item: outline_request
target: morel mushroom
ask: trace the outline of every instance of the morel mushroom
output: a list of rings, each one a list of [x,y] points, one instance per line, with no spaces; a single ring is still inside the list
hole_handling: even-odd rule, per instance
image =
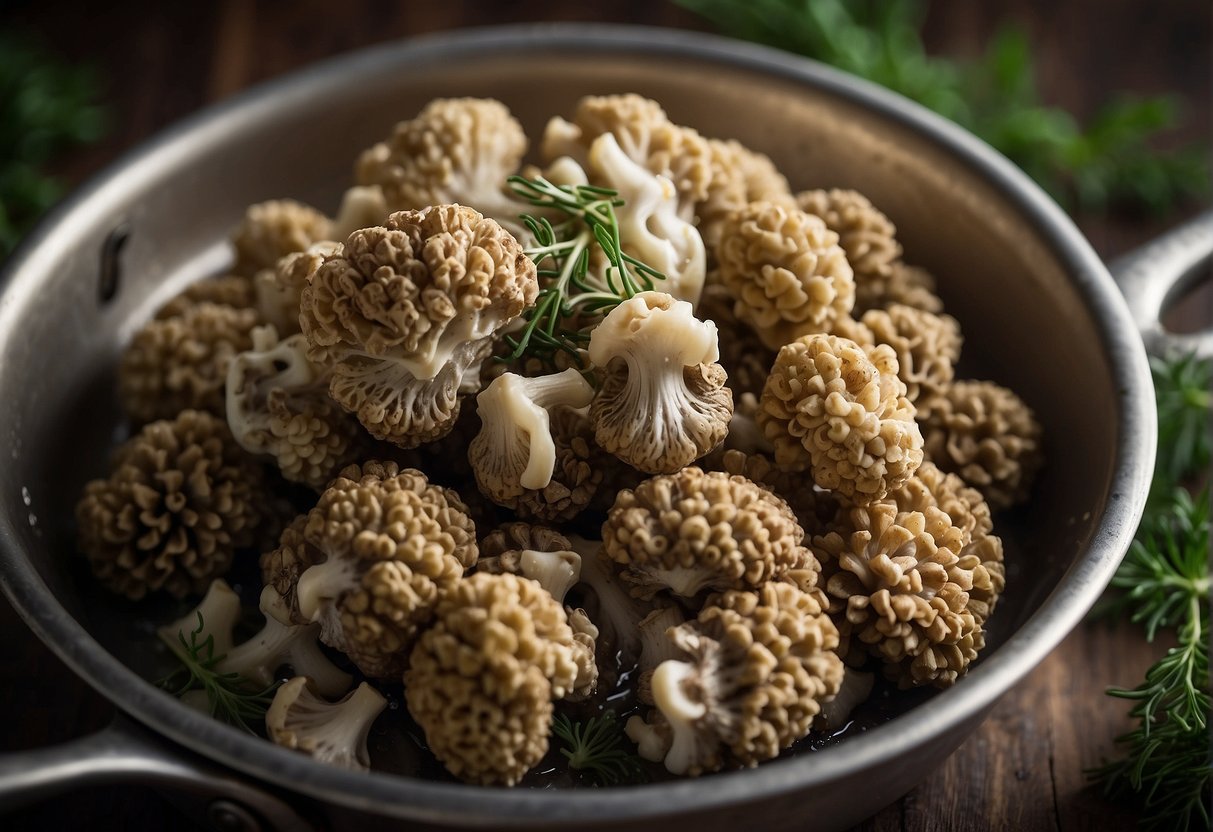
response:
[[[235,264],[232,269],[236,274],[251,278],[263,269],[273,269],[281,257],[303,251],[313,244],[331,238],[331,223],[328,217],[314,208],[293,200],[281,199],[254,204],[248,208],[241,223],[232,235],[232,243],[235,250]]]
[[[364,771],[370,768],[367,737],[374,722],[387,705],[386,698],[365,682],[337,702],[330,702],[311,692],[311,680],[304,676],[296,676],[279,687],[266,714],[267,735],[276,744],[302,752],[320,761],[350,769]]]

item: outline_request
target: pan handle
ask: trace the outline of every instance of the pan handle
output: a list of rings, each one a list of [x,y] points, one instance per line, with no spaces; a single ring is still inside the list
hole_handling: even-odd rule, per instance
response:
[[[109,725],[98,732],[51,747],[28,751],[0,753],[0,813],[83,787],[121,783],[158,786],[170,791],[174,802],[196,819],[204,819],[210,828],[224,832],[255,832],[309,830],[316,829],[280,798],[254,784],[236,778],[157,737],[119,713]]]
[[[1110,263],[1109,268],[1126,299],[1132,315],[1150,354],[1193,353],[1202,358],[1213,358],[1213,328],[1208,327],[1198,332],[1186,334],[1169,333],[1162,325],[1161,316],[1169,299],[1200,282],[1202,269],[1207,269],[1213,257],[1213,210],[1209,210],[1136,250]]]

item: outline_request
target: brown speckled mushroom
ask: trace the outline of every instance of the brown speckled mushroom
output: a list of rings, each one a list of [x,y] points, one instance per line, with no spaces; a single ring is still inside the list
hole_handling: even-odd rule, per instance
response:
[[[508,372],[493,380],[477,397],[477,410],[482,427],[468,447],[468,457],[481,492],[500,506],[517,510],[522,516],[551,521],[569,520],[588,504],[602,475],[590,470],[591,444],[588,420],[574,409],[588,407],[595,391],[577,370],[571,368],[560,373],[527,378]]]
[[[974,553],[960,557],[965,535],[943,511],[929,506],[925,511],[899,512],[895,502],[887,499],[850,510],[835,532],[813,538],[812,548],[831,574],[826,584],[832,613],[843,637],[842,654],[854,663],[866,652],[881,659],[886,675],[903,687],[924,685],[949,686],[964,672],[983,646],[982,620],[969,606],[969,595],[980,560]]]
[[[854,342],[837,336],[812,335],[788,344],[779,353],[762,396],[758,422],[775,448],[775,463],[789,471],[809,469],[816,484],[858,502],[878,499],[907,480],[922,461],[922,438],[914,418],[915,410],[905,397],[905,384],[897,377],[898,363],[892,348],[882,344],[867,350]]]
[[[632,585],[634,594],[644,598],[664,589],[687,599],[706,591],[755,588],[807,563],[808,554],[802,544],[804,534],[787,503],[765,488],[745,478],[688,467],[674,474],[652,477],[630,491],[620,492],[603,528],[603,554],[623,567],[621,578]]]
[[[475,530],[455,492],[431,484],[420,471],[399,468],[393,463],[370,463],[345,469],[322,494],[302,526],[295,525],[285,534],[276,553],[263,561],[263,573],[280,587],[292,623],[320,622],[323,642],[347,654],[363,673],[373,678],[390,678],[402,671],[408,650],[421,630],[429,623],[440,596],[456,585],[478,557]]]
[[[829,331],[834,321],[848,316],[854,304],[854,283],[852,270],[834,232],[819,218],[782,203],[752,202],[728,217],[715,250],[719,279],[735,299],[736,316],[748,323],[770,349],[777,349],[803,335]]]
[[[280,199],[254,204],[248,208],[241,223],[233,233],[232,242],[235,252],[234,273],[251,278],[263,269],[274,268],[279,259],[291,253],[303,251],[313,244],[331,238],[331,222],[323,213],[305,204],[289,199]]]
[[[492,348],[494,336],[532,303],[538,294],[537,270],[515,239],[498,224],[471,209],[456,205],[441,205],[393,214],[382,227],[361,230],[351,235],[340,253],[325,258],[302,292],[300,321],[309,345],[308,358],[331,369],[330,395],[358,418],[372,435],[407,449],[438,439],[451,430],[460,409],[459,393],[466,373],[473,375]]]
[[[691,305],[661,292],[643,292],[616,306],[591,333],[588,357],[605,375],[589,409],[596,440],[602,448],[637,469],[649,473],[670,473],[678,470],[714,449],[726,436],[732,411],[732,392],[725,386],[726,374],[718,362],[716,325],[694,319]]]
[[[627,157],[650,172],[668,178],[673,184],[678,196],[678,213],[684,219],[691,219],[694,205],[707,199],[713,171],[708,144],[696,131],[672,123],[658,102],[634,94],[583,97],[578,103],[571,122],[559,117],[550,120],[544,132],[541,149],[545,160],[549,163],[562,156],[568,156],[584,166],[589,165],[589,152],[596,139],[605,134],[611,134]]]
[[[899,376],[906,385],[906,397],[913,404],[937,395],[950,385],[954,376],[954,367],[960,356],[962,341],[959,323],[949,315],[939,315],[899,304],[892,304],[887,309],[869,310],[857,321],[846,319],[837,322],[831,333],[867,346],[886,344],[892,347],[897,355]]]
[[[801,210],[820,217],[830,229],[839,235],[839,243],[845,251],[853,270],[857,294],[860,286],[884,283],[890,278],[893,264],[900,258],[902,250],[896,238],[896,229],[892,222],[863,195],[853,190],[833,189],[804,191],[796,194],[796,201]]]
[[[838,632],[815,596],[786,583],[769,583],[752,592],[730,591],[711,597],[696,619],[671,629],[671,638],[688,659],[663,661],[652,674],[651,691],[657,708],[646,722],[635,716],[628,721],[627,734],[638,743],[641,756],[664,764],[670,773],[693,775],[716,771],[730,764],[752,766],[774,757],[808,733],[823,704],[839,691],[844,667],[836,652]]]
[[[427,746],[451,774],[468,783],[513,785],[547,753],[552,716],[552,701],[566,696],[578,676],[573,635],[562,606],[535,582],[512,574],[477,573],[460,582],[439,601],[434,622],[414,646],[404,678],[408,710],[425,733]]]
[[[250,308],[240,308],[203,301],[187,306],[180,315],[150,321],[138,331],[124,352],[118,368],[118,394],[124,410],[135,422],[144,423],[159,419],[171,419],[185,409],[204,410],[220,417],[225,413],[224,385],[229,363],[236,355],[252,347],[252,330],[260,322],[257,312]]]
[[[421,210],[434,205],[459,203],[491,218],[520,239],[526,232],[518,217],[530,207],[511,198],[505,190],[508,177],[516,172],[527,147],[525,132],[503,103],[492,99],[454,98],[432,100],[412,119],[398,123],[389,138],[365,151],[357,161],[354,174],[359,185],[380,187],[387,211]]]
[[[356,419],[328,396],[326,371],[310,362],[306,356],[307,342],[300,333],[279,341],[272,326],[254,329],[252,349],[238,355],[229,363],[226,386],[226,418],[236,440],[249,453],[270,455],[286,480],[322,490],[341,469],[369,453],[371,440]]]
[[[261,469],[234,441],[224,420],[207,413],[187,409],[172,420],[151,423],[116,450],[111,476],[89,482],[75,510],[80,550],[86,555],[97,579],[111,590],[134,600],[160,590],[178,598],[205,590],[213,579],[227,572],[237,551],[257,545],[260,528],[269,514]]]
[[[971,486],[979,490],[993,509],[1004,509],[1025,500],[1042,461],[1041,428],[1032,410],[1012,391],[989,381],[958,381],[924,403],[925,417],[921,422],[926,457],[944,471],[958,474]]]
[[[767,156],[751,149],[734,140],[708,139],[711,174],[706,197],[696,205],[695,211],[704,241],[710,251],[715,252],[732,214],[745,208],[749,203],[759,201],[783,204],[793,208],[795,204],[787,181]]]

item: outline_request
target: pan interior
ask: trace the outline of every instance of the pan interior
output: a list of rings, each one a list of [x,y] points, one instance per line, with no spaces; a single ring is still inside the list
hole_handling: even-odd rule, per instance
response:
[[[827,89],[696,58],[620,52],[598,54],[554,48],[538,53],[410,57],[407,66],[371,62],[339,84],[319,74],[221,123],[212,122],[104,185],[85,209],[74,211],[24,267],[38,278],[11,286],[3,304],[16,304],[15,325],[0,334],[0,433],[9,438],[10,458],[0,471],[8,513],[19,519],[15,544],[27,554],[54,593],[106,649],[146,676],[153,661],[146,648],[152,622],[165,620],[168,608],[155,602],[134,605],[112,598],[91,582],[72,543],[73,507],[85,480],[105,473],[108,450],[124,430],[114,394],[114,371],[123,346],[157,306],[191,280],[223,270],[228,257],[225,239],[249,203],[291,196],[333,212],[357,154],[435,97],[469,95],[499,97],[518,116],[534,142],[552,114],[568,114],[582,94],[634,91],[661,101],[674,121],[694,126],[709,137],[734,138],[771,156],[795,188],[841,187],[861,190],[896,223],[907,261],[935,273],[948,312],[959,319],[966,338],[960,377],[991,379],[1015,390],[1033,407],[1044,427],[1047,460],[1028,507],[998,520],[1007,545],[1008,591],[990,625],[988,656],[1033,614],[1084,551],[1111,493],[1121,415],[1114,374],[1092,313],[1038,228],[1000,192],[936,140]],[[102,303],[98,287],[105,241],[119,227],[125,231],[117,293]]]

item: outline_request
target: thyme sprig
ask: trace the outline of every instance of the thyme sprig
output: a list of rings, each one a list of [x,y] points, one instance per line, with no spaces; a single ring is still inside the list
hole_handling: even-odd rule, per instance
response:
[[[535,304],[524,313],[522,330],[505,338],[509,352],[500,359],[508,362],[530,354],[550,363],[558,352],[564,351],[580,366],[580,353],[588,341],[591,324],[620,303],[652,287],[665,276],[623,251],[616,209],[624,204],[615,190],[591,185],[556,185],[540,175],[533,178],[512,175],[507,182],[516,196],[541,210],[538,216],[527,214],[521,217],[534,239],[523,251],[536,263],[541,288]],[[608,265],[600,275],[591,270],[595,247],[604,255]],[[549,216],[562,217],[555,225]]]
[[[553,721],[553,733],[566,744],[559,752],[568,760],[569,769],[584,773],[601,787],[648,781],[647,772],[641,759],[632,751],[613,711],[607,711],[583,721],[573,722],[563,714],[558,714]]]
[[[183,666],[158,682],[158,686],[179,698],[190,691],[200,690],[205,693],[211,715],[251,733],[258,733],[254,726],[264,724],[265,715],[272,701],[280,681],[263,688],[235,672],[221,672],[216,668],[226,655],[214,655],[214,635],[206,632],[202,612],[197,612],[197,626],[189,632],[188,640],[184,630],[178,630],[178,646],[172,651]]]

